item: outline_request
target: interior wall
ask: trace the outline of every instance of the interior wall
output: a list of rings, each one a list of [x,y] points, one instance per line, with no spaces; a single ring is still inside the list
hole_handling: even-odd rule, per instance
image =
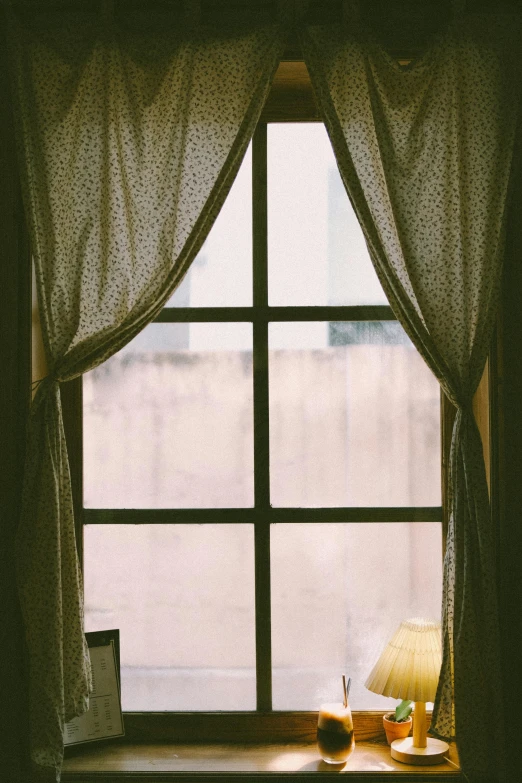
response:
[[[29,403],[30,376],[29,333],[30,274],[16,161],[15,136],[12,128],[4,30],[0,27],[0,204],[0,289],[1,295],[0,318],[0,599],[0,689],[2,707],[0,711],[0,767],[2,778],[16,783],[22,779],[23,765],[27,755],[27,714],[25,663],[22,625],[16,590],[14,563],[14,535],[19,514],[25,435],[25,424]]]
[[[504,684],[503,695],[506,741],[510,766],[509,780],[522,780],[522,760],[519,753],[522,724],[520,701],[522,694],[522,589],[520,583],[522,567],[522,124],[519,119],[518,160],[510,207],[501,307],[498,332],[498,377],[497,384],[498,406],[498,427],[493,439],[493,448],[497,450],[498,497],[493,499],[493,509],[499,516],[498,543],[499,596]]]

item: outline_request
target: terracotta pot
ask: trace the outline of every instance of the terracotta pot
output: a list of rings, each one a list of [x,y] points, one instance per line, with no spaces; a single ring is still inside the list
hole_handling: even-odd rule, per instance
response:
[[[407,720],[401,722],[397,722],[387,719],[394,713],[389,713],[383,716],[383,723],[387,739],[389,745],[391,745],[392,741],[396,739],[401,739],[406,737],[409,735],[412,725],[412,719],[411,715]]]

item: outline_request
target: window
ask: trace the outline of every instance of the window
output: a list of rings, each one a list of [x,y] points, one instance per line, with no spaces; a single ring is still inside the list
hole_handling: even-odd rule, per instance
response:
[[[87,630],[120,627],[123,708],[131,711],[312,710],[338,696],[341,671],[352,677],[351,704],[355,710],[388,708],[388,700],[366,691],[363,682],[383,641],[403,617],[421,613],[439,617],[441,576],[440,396],[438,385],[391,312],[367,254],[362,234],[343,188],[324,127],[319,123],[261,123],[221,214],[187,276],[157,320],[116,356],[83,377],[84,561]]]

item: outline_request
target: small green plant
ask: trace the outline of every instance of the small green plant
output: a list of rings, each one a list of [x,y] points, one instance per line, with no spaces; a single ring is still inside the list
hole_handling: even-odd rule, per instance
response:
[[[402,700],[398,706],[397,706],[393,715],[390,715],[388,719],[397,722],[402,722],[406,721],[409,717],[412,711],[412,700]]]

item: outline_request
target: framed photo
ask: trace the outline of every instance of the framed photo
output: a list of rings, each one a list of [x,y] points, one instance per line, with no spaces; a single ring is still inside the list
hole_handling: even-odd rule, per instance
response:
[[[64,745],[69,746],[109,738],[123,736],[124,730],[121,706],[119,637],[119,629],[86,633],[90,656],[93,684],[93,689],[90,696],[88,712],[66,723],[64,729]]]

